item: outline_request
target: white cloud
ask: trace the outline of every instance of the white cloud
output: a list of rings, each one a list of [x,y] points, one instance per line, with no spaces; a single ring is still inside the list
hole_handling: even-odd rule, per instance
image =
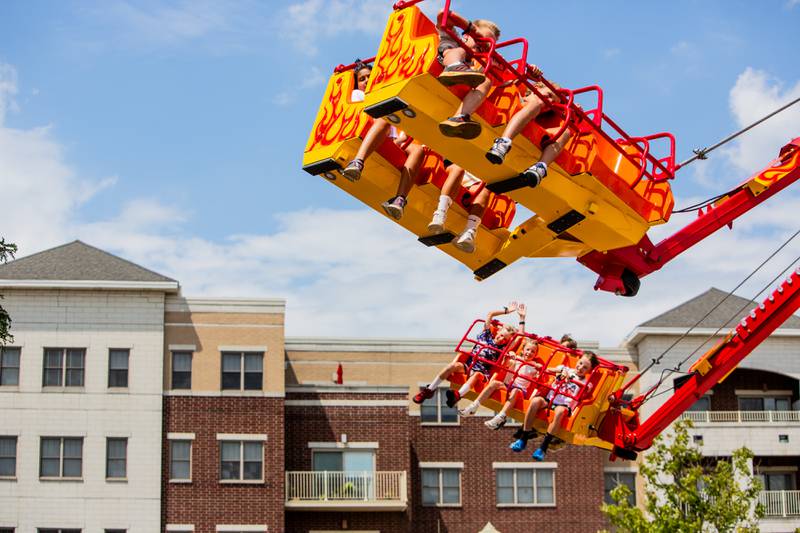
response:
[[[800,0],[787,0],[787,1],[785,5],[786,9],[792,9],[797,6],[800,5]]]
[[[721,149],[727,159],[735,168],[748,174],[761,169],[772,159],[778,156],[778,149],[798,134],[797,125],[800,124],[800,102],[775,116],[743,135],[728,147]],[[743,128],[800,96],[800,80],[787,88],[781,80],[771,77],[765,71],[747,68],[738,78],[730,93],[730,108],[738,126]]]
[[[391,3],[368,0],[304,0],[287,6],[283,19],[282,27],[284,37],[290,41],[297,50],[306,55],[317,55],[321,40],[333,38],[348,38],[355,34],[380,35],[391,11]]]
[[[5,123],[5,117],[7,112],[17,110],[17,105],[14,98],[18,91],[17,84],[18,82],[16,69],[11,65],[0,62],[0,127]]]

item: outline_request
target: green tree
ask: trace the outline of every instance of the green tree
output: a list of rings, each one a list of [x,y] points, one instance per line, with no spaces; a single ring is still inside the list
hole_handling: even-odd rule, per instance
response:
[[[630,506],[626,500],[631,491],[625,486],[619,486],[610,493],[616,504],[604,504],[601,509],[607,516],[614,530],[619,533],[733,532],[742,533],[758,532],[758,519],[763,516],[763,507],[756,502],[762,487],[760,480],[750,473],[749,461],[754,455],[746,448],[737,449],[730,458],[710,464],[698,447],[691,443],[688,428],[693,427],[689,419],[674,424],[672,435],[660,436],[638,469],[645,482],[645,496],[644,509]]]
[[[13,336],[10,334],[9,330],[11,319],[6,310],[0,305],[0,345],[2,345],[13,340]],[[18,247],[12,243],[6,243],[4,239],[0,238],[0,263],[6,263],[9,259],[13,259]],[[0,299],[2,299],[1,294]]]

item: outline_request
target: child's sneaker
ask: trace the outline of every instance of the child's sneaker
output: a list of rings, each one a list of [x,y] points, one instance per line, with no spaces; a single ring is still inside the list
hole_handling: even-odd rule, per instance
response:
[[[456,137],[466,139],[473,139],[479,136],[481,132],[481,125],[477,122],[472,120],[469,115],[462,114],[451,117],[446,120],[439,123],[440,132],[444,135],[450,137]]]
[[[514,452],[518,452],[516,453],[522,452],[525,448],[527,444],[527,440],[520,438],[519,438],[510,445],[510,449]]]
[[[381,204],[383,208],[387,215],[396,220],[400,220],[402,217],[404,212],[404,208],[407,203],[407,201],[404,197],[400,196],[396,196],[392,198]]]
[[[502,414],[497,414],[491,419],[485,422],[485,426],[493,430],[498,430],[505,425],[507,420],[506,415]]]
[[[460,392],[449,389],[445,392],[446,396],[446,405],[451,408],[455,406],[461,398]]]
[[[462,63],[456,63],[445,68],[438,78],[441,83],[446,86],[465,85],[474,88],[484,82],[486,78],[484,74],[474,70],[467,65]]]
[[[475,243],[476,231],[473,227],[465,230],[454,242],[455,247],[462,251],[466,253],[473,253],[475,249]]]
[[[360,159],[355,159],[350,161],[346,167],[342,171],[342,175],[347,179],[354,182],[359,180],[364,167],[364,161]]]
[[[529,186],[531,187],[535,187],[539,185],[544,177],[547,175],[547,166],[541,162],[537,162],[523,172],[523,176],[527,178],[530,181]]]
[[[439,234],[445,232],[445,224],[447,212],[446,211],[436,210],[433,215],[431,222],[428,224],[427,229],[430,233],[435,234]]]
[[[413,402],[417,404],[422,404],[425,400],[434,397],[435,391],[425,387],[418,392],[413,398]]]
[[[478,408],[479,404],[473,402],[466,407],[458,410],[459,416],[464,417],[469,417],[475,414]]]
[[[533,452],[532,457],[533,459],[540,462],[544,460],[546,452],[545,452],[540,448],[538,448]]]
[[[512,148],[512,143],[511,139],[505,137],[495,138],[492,148],[489,149],[485,156],[492,164],[498,165],[503,163],[506,155]]]

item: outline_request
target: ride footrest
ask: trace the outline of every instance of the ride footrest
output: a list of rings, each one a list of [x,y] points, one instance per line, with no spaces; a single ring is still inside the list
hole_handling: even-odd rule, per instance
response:
[[[454,233],[447,231],[447,232],[426,236],[418,238],[418,241],[427,246],[437,246],[449,243],[453,241],[456,236]]]
[[[473,272],[475,276],[478,280],[483,280],[494,274],[507,266],[507,264],[499,259],[494,258],[490,261]]]
[[[535,187],[539,184],[539,180],[523,173],[523,174],[503,180],[494,182],[486,186],[487,189],[496,194],[502,194],[508,192],[517,190],[526,187]]]

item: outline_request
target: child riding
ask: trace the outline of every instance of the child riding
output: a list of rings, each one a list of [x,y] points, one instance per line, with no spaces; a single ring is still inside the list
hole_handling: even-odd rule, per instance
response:
[[[448,162],[447,171],[447,177],[442,187],[438,205],[427,228],[431,234],[439,234],[444,232],[447,213],[461,184],[466,188],[477,187],[483,182],[459,166]],[[481,221],[489,200],[490,193],[484,186],[475,197],[469,207],[469,214],[463,231],[453,242],[457,248],[467,253],[472,253],[475,249],[475,243],[477,228]]]

